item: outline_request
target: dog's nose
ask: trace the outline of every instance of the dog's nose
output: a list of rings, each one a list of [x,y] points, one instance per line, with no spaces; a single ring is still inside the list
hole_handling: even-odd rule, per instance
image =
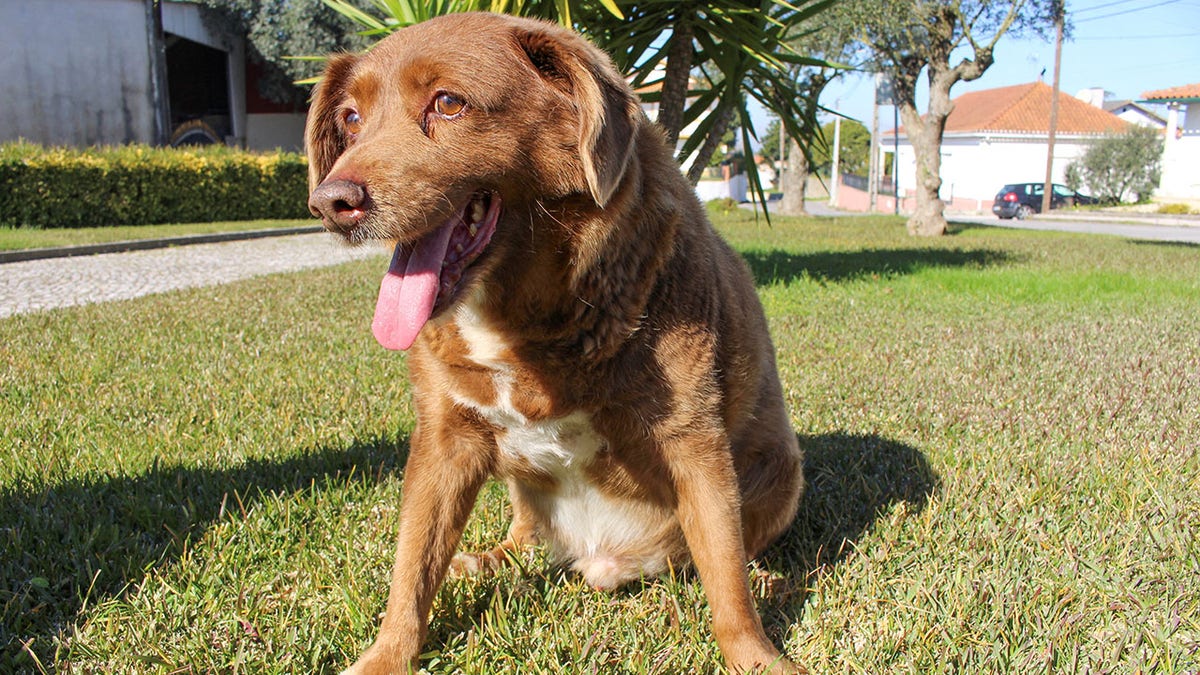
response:
[[[345,233],[354,229],[367,214],[367,195],[364,186],[352,181],[341,179],[321,183],[311,194],[308,204],[313,215],[322,219],[327,229]]]

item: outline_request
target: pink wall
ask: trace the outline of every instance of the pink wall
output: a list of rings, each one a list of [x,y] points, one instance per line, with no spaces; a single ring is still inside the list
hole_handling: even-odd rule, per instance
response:
[[[843,183],[838,186],[838,201],[830,205],[846,210],[858,212],[867,212],[869,204],[868,194],[864,191],[853,188]],[[959,198],[946,202],[946,211],[974,213],[990,213],[993,200],[982,200]],[[889,195],[878,195],[876,206],[876,213],[893,213],[895,206],[895,198]],[[900,208],[900,213],[911,213],[915,208],[915,198],[910,195],[901,199]]]

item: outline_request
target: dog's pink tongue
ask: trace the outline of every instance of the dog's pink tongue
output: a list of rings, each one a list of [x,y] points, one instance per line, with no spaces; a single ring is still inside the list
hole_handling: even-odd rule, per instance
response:
[[[412,345],[421,329],[430,317],[437,299],[441,269],[453,227],[453,223],[447,223],[433,233],[415,242],[413,250],[406,254],[398,243],[387,273],[382,281],[372,325],[373,334],[383,347],[393,350],[406,350]]]

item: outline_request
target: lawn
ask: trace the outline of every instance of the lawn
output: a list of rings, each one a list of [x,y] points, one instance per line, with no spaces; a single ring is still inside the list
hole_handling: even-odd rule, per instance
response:
[[[299,227],[317,225],[314,220],[254,220],[245,221],[82,228],[24,228],[0,227],[0,251],[73,246],[206,234]]]
[[[885,218],[776,220],[771,228],[742,213],[719,218],[719,226],[751,263],[770,319],[795,430],[807,454],[808,491],[793,529],[749,570],[770,637],[815,673],[1197,672],[1200,655],[1200,247],[976,227],[933,241],[908,238],[900,220]],[[0,671],[333,673],[371,641],[385,600],[407,440],[414,422],[403,357],[378,348],[368,330],[380,265],[373,261],[120,302],[0,319]],[[613,593],[595,592],[536,557],[521,569],[448,583],[436,603],[425,665],[433,673],[719,673],[700,584],[686,572]],[[468,548],[486,546],[502,535],[506,516],[502,487],[490,485],[466,534]]]

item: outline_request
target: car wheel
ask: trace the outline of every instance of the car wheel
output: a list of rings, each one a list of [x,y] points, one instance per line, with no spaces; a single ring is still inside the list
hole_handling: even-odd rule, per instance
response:
[[[1019,220],[1024,220],[1032,216],[1035,212],[1030,206],[1026,205],[1021,205],[1017,210],[1015,215]]]
[[[175,129],[169,142],[170,147],[218,145],[222,144],[219,136],[215,130],[201,120],[195,119],[184,123]]]

